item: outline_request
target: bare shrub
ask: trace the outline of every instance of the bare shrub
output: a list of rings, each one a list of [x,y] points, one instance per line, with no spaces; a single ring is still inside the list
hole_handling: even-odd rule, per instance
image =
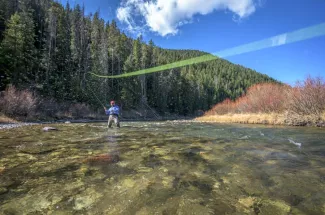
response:
[[[26,117],[30,119],[51,119],[74,118],[87,118],[91,117],[93,118],[98,116],[92,110],[89,105],[82,103],[77,103],[71,104],[71,102],[58,102],[52,98],[43,98],[38,96],[30,90],[18,90],[13,86],[9,86],[6,90],[0,93],[0,113],[7,116],[14,117]]]
[[[59,103],[53,99],[42,99],[40,103],[39,104],[38,111],[41,117],[45,117],[56,118],[60,119],[61,118],[83,118],[93,114],[93,112],[89,106],[83,103],[77,103],[73,104],[66,102],[61,102]]]
[[[309,77],[303,82],[297,82],[296,86],[290,92],[290,98],[288,106],[289,111],[299,115],[314,115],[321,116],[325,110],[325,84],[324,80],[320,77],[313,78]]]
[[[11,116],[25,116],[25,117],[33,115],[37,106],[38,101],[38,97],[32,92],[28,90],[21,90],[21,91],[17,89],[13,86],[10,86],[2,93],[0,101],[0,112],[1,112],[6,115]]]
[[[40,99],[37,109],[37,114],[39,118],[56,118],[58,113],[60,113],[60,110],[67,109],[66,105],[58,103],[55,99],[47,98],[44,98]]]
[[[76,104],[72,104],[69,108],[69,112],[73,117],[82,118],[88,117],[88,116],[92,114],[92,112],[89,106],[83,103],[78,103]]]
[[[291,88],[287,85],[283,85],[272,83],[264,83],[255,85],[248,89],[246,96],[246,99],[240,99],[237,101],[238,105],[238,109],[240,112],[261,113],[269,113],[273,112],[278,113],[283,112],[285,108],[286,96],[286,91]]]

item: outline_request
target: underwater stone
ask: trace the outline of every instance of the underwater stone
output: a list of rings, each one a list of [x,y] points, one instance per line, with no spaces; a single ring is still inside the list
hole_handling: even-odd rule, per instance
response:
[[[128,178],[122,181],[122,186],[125,187],[130,188],[134,187],[136,182],[132,179]]]
[[[118,166],[123,167],[127,167],[129,164],[129,162],[125,161],[121,161],[117,163]]]
[[[236,205],[235,205],[238,212],[241,212],[251,214],[254,212],[254,207],[258,207],[259,203],[257,206],[256,202],[258,201],[256,197],[254,197],[248,196],[250,197],[240,198],[238,201]],[[255,208],[255,212],[256,214],[258,210],[259,212],[259,208]]]
[[[0,166],[0,174],[4,172],[5,168],[5,167]]]
[[[169,155],[166,155],[162,157],[162,159],[170,161],[175,159],[173,157]]]
[[[88,167],[90,166],[86,165],[82,164],[84,165],[80,165],[82,166],[76,171],[76,175],[80,177],[86,176],[85,175],[89,169]]]
[[[97,155],[87,158],[82,161],[84,163],[116,163],[120,160],[119,155],[104,154],[100,154],[98,155]]]
[[[202,158],[208,161],[212,161],[216,160],[216,157],[212,155],[205,152],[201,152],[200,155]]]
[[[231,183],[229,179],[226,177],[221,177],[223,183],[226,184],[230,184]]]
[[[179,203],[179,208],[177,209],[177,213],[178,215],[201,214],[213,214],[213,210],[200,204],[194,202],[190,199],[184,198],[183,197]]]
[[[169,170],[165,167],[160,167],[159,170],[165,173],[169,172],[167,171]]]
[[[98,199],[102,197],[102,194],[98,193],[98,192],[91,188],[87,189],[83,192],[80,194],[76,195],[75,199],[74,200],[74,207],[72,207],[76,210],[80,210],[91,207]]]
[[[323,186],[317,188],[322,190],[319,190],[319,192],[311,194],[313,195],[307,194],[306,196],[307,198],[295,207],[293,208],[297,208],[300,210],[304,212],[304,214],[325,214],[325,192],[323,188]]]
[[[153,212],[151,211],[146,207],[144,207],[140,209],[140,210],[135,213],[135,215],[147,215]]]
[[[0,214],[38,214],[44,210],[49,209],[49,208],[52,204],[56,204],[57,202],[61,200],[61,199],[54,201],[53,200],[53,199],[48,200],[48,194],[43,193],[39,193],[35,195],[30,193],[27,194],[27,195],[22,198],[19,199],[14,201],[11,201],[3,205],[0,209]]]
[[[169,154],[170,153],[170,149],[160,148],[155,148],[154,153],[155,155],[159,155],[163,156]]]
[[[238,202],[239,203],[245,207],[248,208],[252,207],[254,203],[256,200],[256,198],[254,197],[249,196],[251,197],[241,198],[239,199]]]
[[[162,185],[163,184],[165,188],[173,188],[173,183],[175,178],[171,176],[165,176],[167,177],[163,177],[162,181]]]
[[[220,182],[215,182],[213,186],[213,189],[216,190],[220,188]]]
[[[279,162],[276,160],[267,160],[265,163],[269,165],[275,165]]]
[[[148,173],[152,171],[153,169],[149,167],[139,167],[137,170],[137,172],[142,173]]]
[[[59,129],[52,127],[45,127],[41,130],[46,131],[56,131]]]
[[[78,193],[81,191],[79,190],[84,190],[85,188],[85,183],[80,180],[75,180],[77,181],[70,182],[65,186],[63,190],[65,190],[63,191],[69,194],[73,194],[74,192],[74,191]]]
[[[27,147],[19,151],[21,151],[21,152],[29,155],[33,154],[37,155],[38,154],[48,154],[56,150],[56,148],[54,147],[43,147],[40,146],[36,147]]]
[[[13,154],[9,156],[6,158],[0,159],[0,163],[6,167],[6,169],[11,169],[17,166],[24,164],[31,162],[29,161],[37,160],[37,158],[31,155],[22,153],[16,153],[18,154]]]
[[[291,207],[284,202],[279,200],[274,200],[276,201],[270,200],[263,200],[259,203],[261,203],[261,207],[259,208],[261,212],[261,214],[266,215],[286,215],[290,212],[291,208]]]
[[[140,148],[140,145],[133,145],[128,148],[132,149],[136,149]]]
[[[9,190],[8,189],[4,187],[0,187],[0,195],[5,193]]]

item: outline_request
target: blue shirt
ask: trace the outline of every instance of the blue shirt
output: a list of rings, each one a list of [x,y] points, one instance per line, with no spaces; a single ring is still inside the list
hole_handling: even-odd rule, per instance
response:
[[[119,107],[116,105],[113,106],[107,110],[105,111],[106,115],[119,115]]]

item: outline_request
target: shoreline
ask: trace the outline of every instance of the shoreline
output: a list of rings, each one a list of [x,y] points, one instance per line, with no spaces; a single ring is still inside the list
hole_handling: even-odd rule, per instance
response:
[[[296,122],[289,121],[286,116],[286,114],[282,114],[274,113],[266,114],[262,113],[264,114],[231,114],[217,115],[213,115],[203,116],[195,118],[195,121],[207,123],[223,123],[246,124],[256,124],[271,125],[294,126],[300,126],[305,127],[303,126],[321,127],[325,127],[325,121],[323,117],[321,121],[319,122],[311,122],[309,121],[310,117],[308,116],[300,116],[302,121]]]
[[[291,126],[310,127],[325,127],[325,121],[323,116],[322,121],[315,123],[299,123],[295,124],[287,120],[285,114],[269,113],[271,114],[235,114],[215,115],[196,117],[163,117],[159,119],[153,118],[122,118],[120,122],[135,122],[170,121],[184,121],[205,123],[244,124],[249,124],[272,125]],[[70,119],[46,120],[32,121],[34,120],[26,121],[18,121],[11,118],[6,117],[7,121],[0,120],[0,130],[5,129],[9,129],[21,127],[25,126],[40,125],[50,124],[79,123],[86,123],[107,122],[107,119]],[[308,116],[301,116],[304,117],[308,120]]]
[[[5,129],[10,129],[22,127],[27,126],[37,125],[56,124],[63,124],[67,123],[67,124],[71,123],[75,124],[80,123],[90,123],[103,122],[107,122],[107,119],[64,119],[54,120],[56,119],[50,120],[41,120],[35,121],[31,120],[27,121],[18,121],[14,119],[6,117],[1,116],[0,125],[0,130]],[[153,118],[123,118],[119,121],[124,122],[139,122],[143,121],[144,122],[163,121],[167,121],[171,120],[172,121],[179,120],[194,121],[194,117],[163,117],[159,119]],[[3,120],[6,119],[6,121]]]

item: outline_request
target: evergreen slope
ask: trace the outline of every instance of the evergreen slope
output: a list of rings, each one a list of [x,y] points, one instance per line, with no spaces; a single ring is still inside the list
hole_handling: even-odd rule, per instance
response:
[[[151,40],[147,45],[140,37],[136,39],[130,38],[118,28],[114,20],[109,23],[101,19],[98,12],[92,15],[85,15],[84,8],[77,5],[72,9],[69,4],[65,6],[52,0],[24,0],[14,1],[0,0],[0,62],[1,90],[10,84],[20,88],[32,88],[44,96],[54,98],[59,101],[85,102],[96,107],[101,107],[96,95],[102,103],[114,99],[122,103],[124,108],[134,108],[142,105],[154,108],[161,113],[169,112],[183,115],[192,114],[199,110],[208,110],[213,105],[227,98],[235,99],[244,93],[251,85],[262,82],[276,82],[271,78],[254,71],[221,59],[171,70],[142,76],[119,79],[100,79],[87,74],[91,72],[104,75],[114,75],[165,64],[206,54],[202,52],[193,50],[173,50],[158,48]]]

